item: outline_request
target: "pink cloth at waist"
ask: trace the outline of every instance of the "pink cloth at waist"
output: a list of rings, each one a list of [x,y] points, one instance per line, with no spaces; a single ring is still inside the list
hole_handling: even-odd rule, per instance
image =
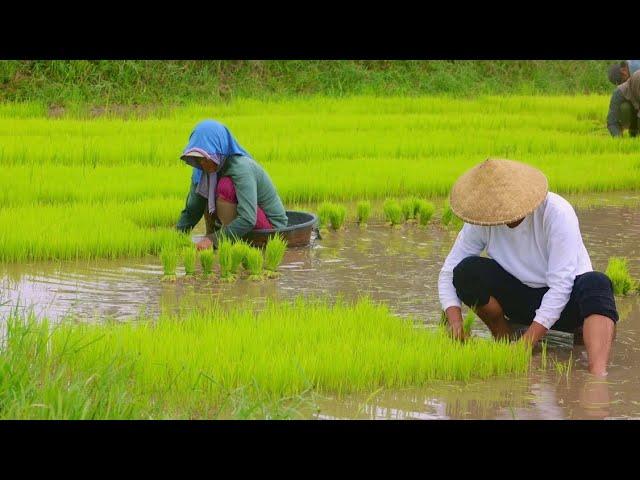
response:
[[[231,203],[237,204],[238,203],[235,186],[231,178],[229,176],[220,178],[217,185],[216,192],[217,197]],[[262,208],[257,205],[257,218],[254,230],[265,229],[272,229],[273,227]]]

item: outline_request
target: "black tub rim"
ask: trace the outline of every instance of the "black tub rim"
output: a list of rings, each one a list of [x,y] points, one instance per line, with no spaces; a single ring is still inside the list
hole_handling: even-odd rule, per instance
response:
[[[293,210],[286,210],[287,217],[290,214],[300,214],[305,215],[310,217],[310,219],[302,223],[298,224],[277,229],[262,229],[252,230],[249,234],[262,234],[262,235],[278,233],[286,232],[303,229],[303,228],[312,227],[317,223],[318,217],[313,213],[301,211]]]

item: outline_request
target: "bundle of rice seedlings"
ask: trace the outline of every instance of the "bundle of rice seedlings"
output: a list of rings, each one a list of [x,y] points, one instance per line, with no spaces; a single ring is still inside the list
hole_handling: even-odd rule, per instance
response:
[[[164,247],[161,252],[160,256],[163,266],[164,275],[162,279],[164,281],[176,281],[176,271],[178,260],[178,254],[175,247]]]
[[[386,220],[390,222],[392,226],[398,225],[402,223],[403,219],[403,215],[402,210],[400,204],[397,200],[393,199],[387,199],[383,204],[383,209],[384,215]]]
[[[247,255],[251,247],[246,241],[242,240],[237,240],[233,243],[232,250],[232,259],[231,270],[233,275],[237,275],[240,265],[242,265],[246,271],[248,268]]]
[[[458,217],[455,214],[451,208],[450,204],[447,202],[445,205],[444,211],[442,217],[442,221],[443,225],[453,227],[457,229],[461,228],[463,225],[463,221]]]
[[[341,205],[337,205],[333,204],[329,214],[329,219],[331,226],[334,230],[339,230],[342,226],[346,217],[346,208]]]
[[[328,202],[324,202],[318,206],[317,212],[319,223],[319,229],[326,229],[330,223],[330,219],[331,213],[333,209],[333,204]]]
[[[264,254],[265,258],[264,266],[267,277],[272,278],[279,276],[277,270],[284,256],[287,246],[287,242],[279,235],[273,235],[268,241],[266,245]]]
[[[235,280],[235,270],[233,270],[233,245],[231,241],[225,238],[226,239],[221,239],[218,245],[218,256],[220,268],[220,272],[221,280],[228,282]]]
[[[357,205],[357,221],[360,226],[366,226],[371,212],[371,205],[369,201],[360,201]]]
[[[190,276],[195,275],[196,255],[196,251],[194,247],[185,247],[183,250],[183,262],[186,275]]]
[[[212,249],[208,249],[200,252],[199,257],[204,277],[211,275],[213,271],[214,253]]]
[[[400,203],[402,214],[404,221],[406,222],[414,218],[414,198],[403,198]]]
[[[605,273],[610,279],[613,285],[614,295],[625,295],[630,291],[636,288],[636,283],[630,275],[628,270],[627,259],[622,257],[610,257]]]
[[[420,200],[418,204],[418,218],[420,226],[426,226],[429,222],[433,215],[435,211],[435,207],[432,203],[422,200]]]
[[[261,250],[257,249],[258,248],[249,247],[245,253],[246,268],[249,273],[249,279],[255,281],[261,280],[263,277],[263,256]]]

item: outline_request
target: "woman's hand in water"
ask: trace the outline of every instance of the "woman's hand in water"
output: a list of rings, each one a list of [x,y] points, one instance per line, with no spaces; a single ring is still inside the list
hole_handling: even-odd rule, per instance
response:
[[[213,246],[213,242],[208,238],[203,238],[203,239],[196,243],[196,249],[199,250],[203,250],[211,248]]]

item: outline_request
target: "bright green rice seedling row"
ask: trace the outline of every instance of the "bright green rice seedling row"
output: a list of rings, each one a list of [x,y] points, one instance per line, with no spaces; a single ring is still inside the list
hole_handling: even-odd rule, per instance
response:
[[[551,190],[561,193],[640,189],[640,163],[636,139],[611,139],[605,127],[608,98],[604,96],[551,97],[515,96],[468,99],[437,97],[356,97],[340,99],[318,97],[277,101],[239,100],[217,105],[189,105],[172,110],[163,109],[145,119],[125,119],[112,116],[95,118],[46,118],[46,107],[35,105],[3,106],[0,123],[0,261],[138,256],[157,253],[170,235],[188,193],[191,170],[178,158],[196,121],[213,117],[227,124],[238,140],[268,172],[285,204],[419,197],[427,199],[446,196],[458,175],[489,156],[517,159],[541,168],[549,179]],[[461,142],[460,132],[474,131],[473,137]],[[331,220],[320,215],[326,228]]]
[[[287,241],[279,235],[275,235],[270,237],[265,247],[264,258],[264,266],[267,277],[273,278],[279,276],[277,270],[283,259],[287,246]]]
[[[627,259],[620,257],[610,257],[605,273],[610,279],[613,285],[614,295],[625,295],[636,288],[637,288],[637,284],[631,276],[628,269]]]
[[[4,418],[207,418],[233,415],[225,399],[240,389],[252,402],[267,403],[309,392],[334,395],[372,392],[379,388],[392,389],[421,386],[435,380],[466,381],[504,375],[526,375],[530,364],[530,350],[521,342],[509,343],[472,339],[463,344],[451,340],[443,329],[430,330],[391,315],[387,308],[364,299],[351,306],[338,302],[335,306],[301,299],[291,304],[270,303],[259,313],[242,306],[228,312],[217,306],[208,312],[194,312],[180,316],[163,316],[156,321],[140,320],[124,324],[87,324],[63,323],[49,332],[49,325],[17,318],[13,320],[7,348],[0,351],[0,371],[15,372],[20,369],[21,375],[0,375],[0,416]]]

